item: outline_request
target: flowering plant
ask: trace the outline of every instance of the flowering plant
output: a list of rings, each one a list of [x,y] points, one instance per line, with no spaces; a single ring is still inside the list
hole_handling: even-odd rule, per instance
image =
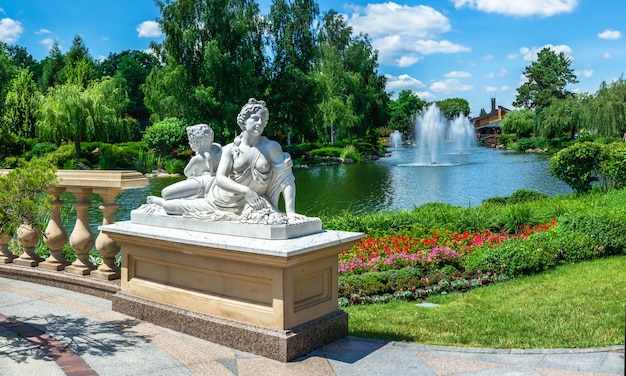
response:
[[[534,233],[548,230],[555,226],[556,222],[554,220],[549,223],[534,226],[522,225],[515,235],[507,234],[503,229],[496,233],[487,230],[471,233],[466,231],[461,233],[433,231],[431,236],[425,238],[414,235],[398,235],[394,234],[380,237],[369,236],[364,238],[350,249],[341,253],[339,257],[338,271],[340,274],[353,273],[357,274],[374,271],[381,271],[405,268],[423,268],[427,270],[433,270],[443,266],[458,264],[461,258],[468,256],[474,247],[483,246],[494,246],[513,238],[525,238]]]

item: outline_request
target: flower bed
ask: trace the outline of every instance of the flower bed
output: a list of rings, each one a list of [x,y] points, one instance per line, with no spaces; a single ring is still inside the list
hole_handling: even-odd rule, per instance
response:
[[[500,273],[477,270],[466,270],[463,263],[477,247],[497,247],[511,240],[523,240],[533,234],[549,230],[557,224],[554,220],[549,223],[535,226],[522,225],[515,234],[508,234],[503,230],[496,233],[486,230],[472,233],[466,232],[461,233],[433,231],[429,237],[421,237],[410,234],[402,235],[393,234],[380,237],[367,236],[349,250],[340,254],[338,264],[340,305],[359,304],[374,302],[386,302],[393,299],[411,300],[423,298],[433,293],[438,294],[467,289],[507,278],[507,276]]]

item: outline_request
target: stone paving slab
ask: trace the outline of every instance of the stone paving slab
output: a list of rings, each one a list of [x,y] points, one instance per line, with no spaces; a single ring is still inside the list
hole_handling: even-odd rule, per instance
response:
[[[537,375],[542,376],[603,376],[624,374],[624,345],[595,349],[492,349],[421,345],[350,337],[335,342],[289,363],[283,363],[235,350],[161,327],[112,311],[109,300],[53,287],[42,286],[32,283],[0,278],[0,375],[69,375],[76,376],[92,374],[105,375],[135,375],[286,376],[418,375],[455,376]],[[68,364],[76,366],[82,361],[89,369],[68,368]],[[42,339],[55,346],[42,346]]]

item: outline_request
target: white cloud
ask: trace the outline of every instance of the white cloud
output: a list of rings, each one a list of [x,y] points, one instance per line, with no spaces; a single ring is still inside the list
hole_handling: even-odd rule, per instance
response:
[[[509,53],[507,56],[508,59],[515,59],[520,56],[518,55],[520,54],[513,53]]]
[[[42,28],[42,29],[39,30],[35,32],[35,34],[40,35],[46,34],[50,34],[51,32],[50,30]]]
[[[485,56],[484,59],[484,60],[489,61],[494,59],[494,55],[490,54],[489,54]]]
[[[399,76],[385,75],[387,80],[386,85],[386,90],[389,91],[398,92],[403,89],[409,89],[413,90],[425,87],[424,83],[414,78],[407,74],[403,74]]]
[[[608,29],[600,33],[598,33],[598,38],[602,39],[611,40],[615,40],[620,39],[622,35],[620,31]]]
[[[469,91],[473,89],[473,86],[463,84],[457,79],[450,78],[452,79],[447,79],[440,81],[435,82],[430,85],[429,89],[435,92],[442,92],[449,93],[454,92]]]
[[[0,41],[2,41],[9,44],[14,42],[18,40],[21,35],[23,31],[23,27],[22,27],[20,22],[9,18],[4,18],[0,20]]]
[[[584,69],[582,70],[577,72],[576,74],[577,76],[581,76],[587,78],[593,77],[594,71],[589,69]]]
[[[467,78],[471,77],[471,74],[467,72],[463,71],[452,71],[445,74],[444,77],[449,78]]]
[[[414,6],[400,5],[393,2],[370,4],[364,7],[353,7],[354,12],[348,16],[348,22],[353,28],[356,33],[362,32],[367,34],[374,38],[390,35],[409,35],[414,38],[432,38],[440,33],[446,32],[450,30],[451,26],[448,18],[441,13],[430,7],[422,5]]]
[[[578,0],[525,0],[521,1],[503,0],[452,0],[457,9],[466,7],[488,13],[496,13],[511,16],[517,16],[521,17],[528,16],[539,16],[548,17],[556,14],[572,12],[578,5]]]
[[[486,88],[485,86],[485,91],[488,92],[494,92],[498,91],[498,88],[494,86],[487,86]]]
[[[608,52],[606,52],[601,56],[605,59],[611,59],[612,57],[612,55]]]
[[[159,25],[156,21],[145,21],[137,26],[138,36],[140,37],[153,38],[157,38],[163,35]]]
[[[536,60],[538,52],[539,52],[544,48],[549,48],[557,54],[563,53],[568,58],[572,59],[571,52],[572,54],[572,49],[566,45],[559,45],[555,46],[551,44],[548,44],[541,47],[534,47],[530,48],[524,47],[520,48],[520,53],[523,57],[523,61],[532,61]]]
[[[49,51],[50,49],[53,45],[55,41],[53,38],[45,38],[41,40],[38,43],[43,45],[47,47],[45,48]],[[62,50],[61,46],[58,47]]]
[[[344,16],[346,21],[355,33],[366,33],[370,38],[373,48],[378,51],[380,64],[403,67],[408,67],[420,61],[424,55],[439,53],[453,53],[469,51],[467,47],[439,38],[441,34],[450,31],[451,27],[449,19],[441,13],[430,7],[422,5],[412,6],[402,5],[392,2],[369,4],[363,7],[356,6],[352,7],[353,13]]]

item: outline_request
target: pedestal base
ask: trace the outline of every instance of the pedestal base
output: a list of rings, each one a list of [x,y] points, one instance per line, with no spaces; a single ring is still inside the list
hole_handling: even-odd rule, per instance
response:
[[[47,270],[60,271],[64,269],[68,265],[58,262],[50,262],[44,261],[39,264],[39,267]]]
[[[313,351],[348,335],[348,315],[340,310],[288,330],[277,330],[260,327],[197,312],[183,309],[118,292],[113,297],[112,304],[113,310],[165,327],[235,349],[255,354],[279,361],[286,362],[305,355]]]
[[[119,271],[102,271],[98,269],[91,271],[90,276],[98,279],[105,280],[112,280],[119,279],[121,275]]]
[[[19,258],[14,259],[13,262],[15,265],[29,267],[34,267],[38,266],[40,262],[38,260],[30,259],[24,259],[17,257]]]

